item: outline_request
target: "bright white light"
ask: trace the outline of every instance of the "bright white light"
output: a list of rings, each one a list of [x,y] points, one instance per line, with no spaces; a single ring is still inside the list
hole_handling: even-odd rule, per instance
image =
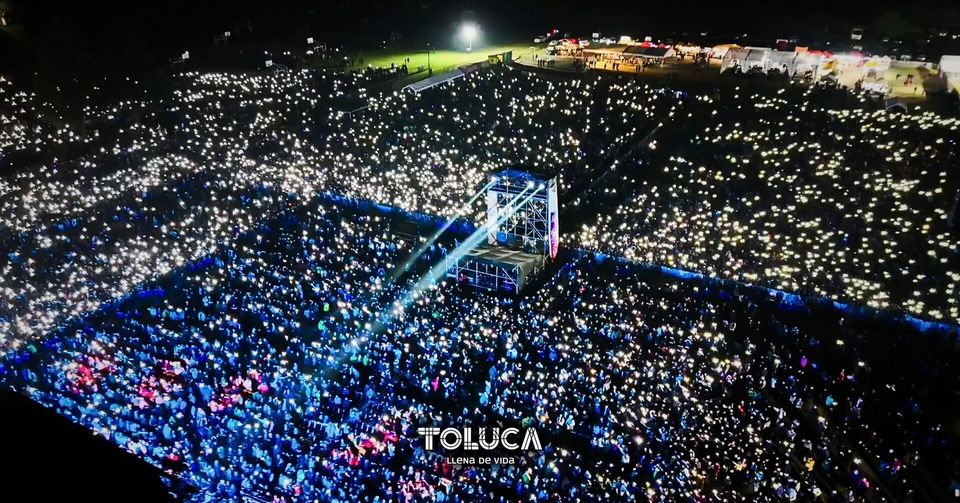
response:
[[[471,43],[475,40],[479,33],[479,29],[476,24],[467,22],[463,25],[461,29],[462,35],[467,42]]]

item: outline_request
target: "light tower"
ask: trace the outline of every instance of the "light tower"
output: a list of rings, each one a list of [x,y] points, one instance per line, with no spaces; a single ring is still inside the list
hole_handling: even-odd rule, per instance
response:
[[[556,178],[548,178],[525,171],[506,169],[493,175],[493,183],[487,191],[488,244],[504,246],[555,258],[559,239],[558,206]],[[508,215],[505,210],[525,191],[533,191],[532,196]]]
[[[448,277],[481,289],[518,293],[528,281],[529,277],[542,269],[547,259],[556,257],[559,243],[558,199],[556,178],[539,175],[526,170],[506,169],[491,175],[486,194],[487,208],[486,243],[478,246],[461,255],[447,257],[446,268]]]

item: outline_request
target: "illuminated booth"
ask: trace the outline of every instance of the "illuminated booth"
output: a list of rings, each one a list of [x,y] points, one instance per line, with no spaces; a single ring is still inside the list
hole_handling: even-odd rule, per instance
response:
[[[725,51],[721,64],[721,73],[731,68],[737,68],[745,72],[752,70],[768,71],[775,70],[792,77],[799,76],[812,78],[817,75],[822,58],[819,54],[815,54],[804,51],[783,51],[760,47],[747,47],[745,48],[731,48]]]
[[[460,283],[487,290],[517,293],[529,282],[530,277],[543,269],[547,259],[557,257],[559,241],[559,215],[556,177],[548,177],[524,170],[507,169],[492,174],[486,194],[487,210],[486,243],[468,251],[462,256],[448,256],[446,263],[447,277],[454,279]]]
[[[729,49],[723,56],[720,69],[721,73],[729,69],[740,69],[740,71],[747,72],[751,70],[766,70],[767,60],[769,49],[763,48],[744,48],[740,49]]]
[[[488,64],[494,65],[501,64],[510,64],[513,60],[513,55],[512,51],[507,51],[505,52],[488,55]]]
[[[948,91],[960,91],[960,56],[956,55],[944,55],[941,59],[939,66],[940,71],[947,84]]]
[[[623,57],[628,58],[640,58],[654,61],[659,64],[666,58],[676,57],[676,52],[673,48],[667,47],[648,46],[640,45],[630,45],[623,50]]]

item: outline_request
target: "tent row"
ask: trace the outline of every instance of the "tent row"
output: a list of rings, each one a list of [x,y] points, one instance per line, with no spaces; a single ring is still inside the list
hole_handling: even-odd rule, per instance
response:
[[[808,72],[815,74],[822,60],[822,55],[810,53],[774,50],[769,48],[735,48],[726,50],[721,61],[721,73],[731,68],[739,68],[745,72],[754,69],[765,71],[772,70],[778,70],[792,77],[798,73],[803,74]]]
[[[646,59],[661,60],[667,58],[676,56],[675,50],[671,47],[648,46],[637,44],[605,44],[599,43],[588,46],[583,49],[584,55],[610,59],[622,59],[638,57]]]
[[[865,56],[858,53],[842,54],[833,54],[816,51],[783,51],[759,47],[734,47],[724,51],[721,63],[721,72],[731,68],[740,68],[743,72],[755,69],[764,71],[777,70],[787,74],[792,77],[798,74],[818,78],[833,71],[838,66],[859,68],[862,72],[862,76],[881,75],[889,69],[892,61],[890,57]]]

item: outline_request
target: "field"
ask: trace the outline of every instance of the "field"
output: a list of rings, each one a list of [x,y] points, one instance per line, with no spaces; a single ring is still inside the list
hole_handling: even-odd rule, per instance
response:
[[[454,67],[487,60],[487,55],[509,51],[513,51],[514,58],[524,54],[533,52],[531,44],[509,44],[507,45],[495,45],[476,48],[471,52],[448,50],[435,50],[430,53],[429,62],[435,73],[445,71]],[[416,72],[419,67],[427,68],[428,64],[426,49],[418,50],[391,49],[361,52],[353,55],[354,63],[353,68],[365,67],[369,65],[376,67],[388,67],[392,65],[401,66],[409,57],[408,67],[411,73]],[[358,62],[360,58],[364,59],[362,65]]]

